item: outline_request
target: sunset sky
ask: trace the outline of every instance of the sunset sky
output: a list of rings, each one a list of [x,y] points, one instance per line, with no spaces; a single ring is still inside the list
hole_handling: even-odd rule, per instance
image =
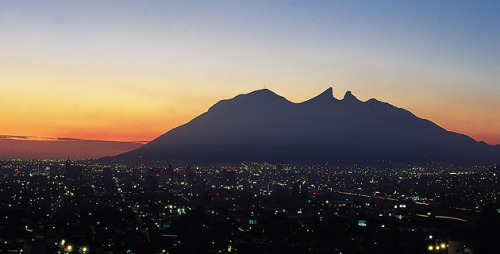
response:
[[[373,97],[409,110],[421,118],[426,118],[451,131],[462,133],[491,144],[500,144],[500,1],[190,1],[0,1],[0,135],[123,141],[148,141],[204,112],[217,101],[266,87],[294,102],[304,101],[332,86],[338,99],[349,89],[363,102]]]

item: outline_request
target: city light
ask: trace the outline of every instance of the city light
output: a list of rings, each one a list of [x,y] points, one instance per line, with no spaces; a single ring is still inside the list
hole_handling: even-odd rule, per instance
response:
[[[44,243],[49,253],[105,253],[113,249],[120,253],[132,253],[134,243],[151,242],[154,253],[169,253],[159,239],[169,239],[172,248],[179,252],[195,248],[199,253],[208,248],[227,253],[256,250],[251,246],[239,245],[235,251],[234,241],[253,238],[266,239],[268,233],[283,234],[287,237],[300,236],[292,243],[303,252],[311,248],[304,240],[312,233],[321,235],[319,222],[339,221],[348,228],[362,227],[363,234],[336,229],[349,235],[349,239],[364,239],[364,233],[374,234],[405,230],[405,239],[428,241],[419,247],[428,253],[444,253],[448,250],[446,225],[422,236],[418,225],[434,223],[424,210],[417,213],[399,213],[400,207],[394,209],[394,200],[402,203],[405,198],[418,196],[420,200],[435,205],[441,204],[434,193],[421,194],[437,178],[441,179],[440,184],[434,188],[446,190],[456,185],[455,192],[468,191],[467,201],[474,205],[469,207],[459,201],[454,205],[464,207],[452,215],[461,216],[467,213],[475,213],[484,192],[492,199],[497,195],[484,187],[483,181],[494,182],[494,178],[484,178],[491,175],[487,168],[470,168],[452,169],[460,174],[450,175],[438,165],[416,170],[412,167],[402,170],[391,166],[384,168],[353,166],[334,167],[330,166],[282,166],[281,171],[266,163],[247,163],[237,169],[233,185],[239,188],[227,188],[226,170],[216,165],[196,168],[194,179],[189,183],[183,179],[187,173],[179,168],[176,181],[172,178],[174,165],[120,165],[106,176],[103,172],[107,165],[100,165],[93,162],[81,163],[82,179],[68,182],[67,178],[58,177],[65,174],[65,163],[0,160],[1,189],[9,194],[5,198],[8,205],[16,208],[33,207],[35,212],[21,217],[23,222],[18,224],[19,231],[35,239],[25,244],[33,249]],[[54,239],[30,231],[35,219],[41,217],[49,220],[47,229],[72,239]],[[211,221],[223,222],[231,234],[231,240],[226,245],[210,233],[216,229]],[[195,239],[180,232],[191,225],[199,228],[202,236],[210,240],[205,243],[185,244]],[[396,189],[391,185],[376,185],[372,178],[382,182],[385,176],[387,183],[409,180],[404,184],[411,185],[412,190]],[[45,163],[54,164],[59,171],[49,176],[40,176],[37,172]],[[193,221],[186,221],[187,216],[197,216],[196,207],[199,203],[207,206],[206,215]],[[391,244],[390,238],[383,237],[366,248],[382,249]],[[282,230],[274,232],[268,230],[293,222],[296,226],[293,231]],[[432,213],[433,220],[450,220],[444,211]],[[6,213],[1,217],[6,223],[14,224],[19,218]],[[3,244],[9,248],[16,241],[14,236],[2,240]],[[134,240],[116,242],[111,240],[124,234]],[[413,204],[403,208],[411,211],[416,207],[426,209],[423,205]],[[276,243],[268,241],[264,245],[283,246],[292,242]],[[407,220],[404,225],[393,220],[401,215]],[[305,224],[303,219],[311,216],[316,219]],[[106,207],[107,213],[99,212],[100,207]],[[371,181],[372,187],[365,189],[364,185]],[[19,172],[16,178],[5,177]],[[370,216],[377,216],[377,221],[369,220]],[[305,182],[304,174],[312,178]],[[467,182],[458,176],[468,176]],[[160,180],[154,176],[160,171]],[[323,198],[314,194],[323,192]],[[88,208],[77,209],[82,204]],[[471,187],[471,181],[479,184]]]

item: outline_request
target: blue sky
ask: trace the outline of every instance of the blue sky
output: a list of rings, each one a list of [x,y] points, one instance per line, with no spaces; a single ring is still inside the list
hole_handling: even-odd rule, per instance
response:
[[[429,119],[450,130],[467,134],[478,140],[500,143],[500,59],[500,2],[496,1],[144,1],[0,1],[0,53],[3,57],[0,63],[1,87],[5,92],[0,98],[0,114],[7,116],[0,133],[6,135],[51,136],[69,136],[77,138],[129,140],[151,139],[203,112],[219,100],[266,87],[296,102],[306,100],[333,85],[336,98],[349,89],[363,101],[373,97],[407,109],[421,117]],[[127,130],[115,131],[121,126],[132,126]]]

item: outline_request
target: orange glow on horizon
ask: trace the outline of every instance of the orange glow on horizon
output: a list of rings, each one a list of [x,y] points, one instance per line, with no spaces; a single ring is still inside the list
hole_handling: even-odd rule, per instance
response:
[[[23,124],[22,120],[11,125],[12,130],[4,129],[5,133],[0,133],[0,135],[12,135],[57,138],[73,138],[85,140],[96,140],[128,142],[145,141],[150,141],[170,130],[179,126],[187,123],[195,117],[204,112],[200,110],[200,113],[187,113],[184,115],[175,115],[169,118],[168,114],[163,118],[158,118],[154,115],[142,116],[138,113],[135,115],[129,115],[130,118],[124,119],[119,115],[114,118],[110,116],[110,121],[105,123],[100,122],[92,123],[88,123],[89,119],[76,119],[66,124],[63,119],[59,122],[55,122],[52,126],[48,123],[42,123],[39,118],[35,121],[28,119]],[[473,121],[466,117],[443,116],[442,114],[432,110],[421,110],[413,113],[419,117],[427,119],[448,130],[469,136],[477,141],[483,141],[491,145],[500,144],[500,136],[496,130],[500,129],[500,125],[488,121],[488,115],[481,118],[476,115]]]
[[[38,86],[22,89],[16,86],[7,87],[0,101],[0,112],[4,119],[0,135],[10,135],[61,138],[73,138],[89,140],[106,140],[131,142],[136,141],[150,141],[170,130],[186,123],[206,111],[219,100],[229,99],[241,93],[249,93],[252,89],[229,88],[208,86],[207,90],[188,93],[195,88],[188,86],[185,91],[177,90],[164,91],[162,87],[158,87],[156,91],[145,94],[137,94],[138,88],[130,89],[111,87],[98,88],[94,86],[61,87],[54,85],[51,89]],[[431,103],[423,103],[419,100],[410,101],[395,92],[377,93],[369,90],[352,89],[354,94],[363,102],[372,97],[410,111],[419,117],[427,119],[450,131],[465,134],[479,141],[484,141],[489,144],[500,144],[500,123],[497,119],[498,110],[495,102],[485,100],[480,103],[475,103],[469,98],[443,101],[438,98],[427,98],[423,92],[415,92],[413,96],[421,96],[423,100]],[[306,90],[289,91],[286,85],[276,85],[269,89],[294,102],[301,102],[313,97],[321,91],[311,91],[301,94],[297,92]],[[345,87],[334,87],[335,98],[342,99]],[[72,80],[51,80],[52,84],[62,84]],[[51,90],[58,88],[59,92]],[[295,93],[286,94],[282,92]]]
[[[29,4],[19,1],[10,1],[0,9],[0,29],[2,36],[0,51],[0,134],[46,138],[73,138],[85,140],[148,141],[192,120],[218,102],[265,87],[293,102],[304,102],[332,85],[336,99],[342,99],[344,92],[349,90],[362,101],[374,98],[405,109],[450,131],[464,134],[492,145],[500,144],[500,90],[499,53],[500,35],[496,1],[464,1],[452,6],[444,0],[429,4],[406,1],[396,5],[392,3],[360,4],[355,1],[298,4],[287,1],[248,1],[212,1],[200,5],[185,1],[142,1],[91,2],[83,1],[55,1],[48,4],[42,1],[33,1]]]
[[[220,77],[212,75],[203,75],[191,78],[181,72],[176,74],[169,73],[161,75],[146,71],[133,74],[121,74],[119,69],[109,73],[93,72],[71,76],[61,70],[43,71],[27,70],[25,74],[10,72],[2,73],[8,85],[0,96],[0,113],[4,118],[0,135],[8,135],[75,138],[88,140],[139,141],[149,141],[176,127],[186,123],[206,111],[219,100],[228,99],[240,94],[263,88],[251,79],[247,80],[235,74],[227,76],[227,80],[220,86]],[[452,90],[446,98],[439,97],[448,90],[444,88],[428,93],[418,88],[410,95],[406,90],[388,89],[392,86],[361,87],[351,86],[347,80],[340,79],[339,84],[333,84],[335,98],[341,99],[346,90],[351,90],[360,100],[365,101],[373,97],[377,99],[408,110],[418,116],[434,122],[447,130],[465,134],[479,141],[494,145],[500,143],[497,101],[484,96],[480,100],[472,95],[454,94]],[[291,101],[298,103],[312,98],[327,88],[311,89],[300,84],[301,80],[277,79],[269,89]],[[328,83],[320,79],[317,83]],[[233,87],[232,83],[242,83]],[[360,83],[369,83],[366,79]],[[145,89],[143,83],[149,84]]]

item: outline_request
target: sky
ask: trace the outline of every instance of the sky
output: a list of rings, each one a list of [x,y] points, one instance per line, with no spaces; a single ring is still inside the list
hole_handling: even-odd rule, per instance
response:
[[[375,98],[409,110],[419,117],[431,120],[447,130],[462,133],[490,144],[500,144],[500,1],[494,1],[263,1],[26,1],[0,1],[0,135],[116,141],[149,141],[201,114],[218,101],[266,87],[294,102],[305,101],[332,86],[337,99],[350,89],[361,101]]]

